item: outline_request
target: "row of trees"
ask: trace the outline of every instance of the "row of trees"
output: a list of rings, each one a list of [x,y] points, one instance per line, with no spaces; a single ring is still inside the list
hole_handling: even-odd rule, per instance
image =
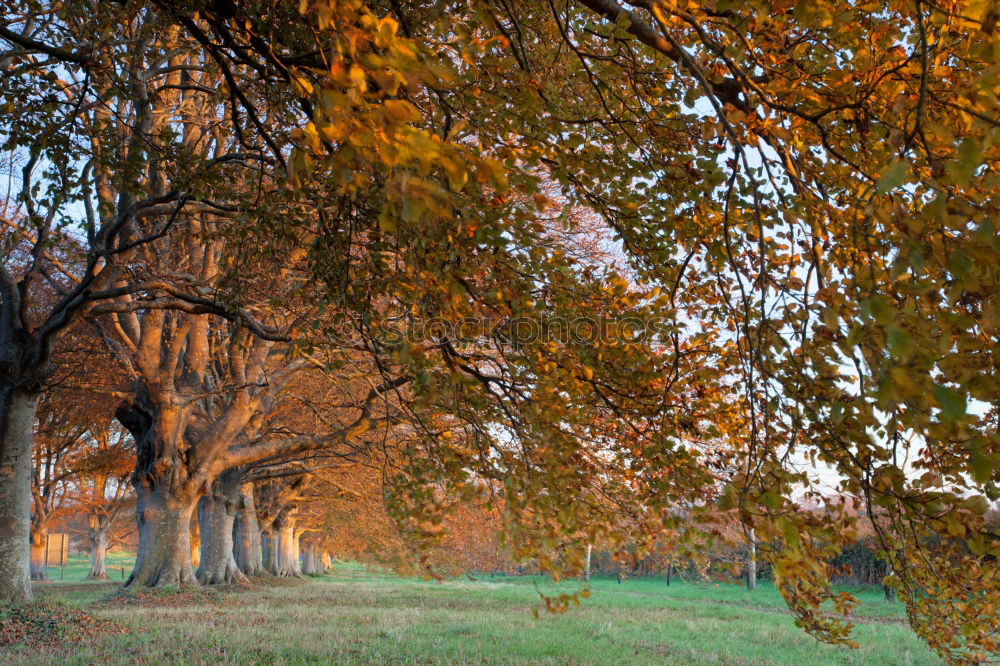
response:
[[[833,558],[857,539],[855,506],[871,507],[875,536],[915,631],[946,657],[974,660],[997,648],[1000,537],[983,519],[1000,494],[995,355],[997,107],[994,77],[997,11],[985,2],[751,3],[590,0],[535,2],[305,0],[301,3],[172,2],[101,3],[19,0],[0,26],[0,105],[10,174],[0,291],[0,596],[6,604],[28,598],[32,436],[43,431],[38,402],[51,393],[76,336],[93,336],[113,367],[86,387],[116,399],[115,418],[132,436],[139,554],[129,585],[194,584],[189,527],[197,508],[203,553],[198,578],[223,583],[256,566],[257,548],[243,489],[263,482],[288,488],[328,466],[358,466],[387,488],[386,512],[407,544],[426,554],[441,544],[455,503],[501,512],[511,555],[555,574],[582,572],[588,544],[648,548],[666,533],[684,534],[677,551],[692,558],[726,535],[719,518],[737,513],[743,539],[755,541],[800,624],[823,641],[849,642],[849,625],[818,610],[825,601],[846,612],[854,600],[830,587]],[[297,525],[279,512],[270,530],[287,535],[266,547],[270,558],[294,554]],[[548,332],[559,322],[589,323],[591,335],[520,335],[519,321]],[[838,477],[840,494],[829,494],[803,464],[819,464]]]

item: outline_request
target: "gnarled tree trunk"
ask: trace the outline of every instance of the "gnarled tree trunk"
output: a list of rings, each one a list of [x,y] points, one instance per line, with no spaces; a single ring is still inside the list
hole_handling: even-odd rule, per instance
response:
[[[196,500],[192,497],[182,497],[163,487],[146,488],[139,484],[136,488],[137,498],[137,519],[139,535],[139,546],[134,570],[126,582],[126,586],[173,587],[197,583],[191,559],[191,543],[190,534],[191,518]]]
[[[0,384],[0,605],[9,605],[28,601],[32,598],[29,569],[29,515],[32,459],[31,453],[37,394],[22,391],[9,385]]]
[[[201,539],[201,559],[196,575],[201,584],[228,584],[236,582],[248,582],[246,577],[239,569],[234,554],[233,539],[234,523],[240,499],[239,493],[242,471],[229,470],[225,472],[212,484],[211,491],[199,500],[198,511]]]
[[[191,557],[191,517],[199,496],[186,476],[187,470],[171,440],[177,437],[178,426],[169,419],[176,416],[161,406],[161,412],[154,417],[155,409],[148,405],[123,405],[117,412],[117,419],[132,433],[136,448],[136,468],[133,474],[132,483],[136,493],[136,513],[139,541],[135,567],[126,582],[126,586],[171,587],[197,584]],[[171,452],[176,455],[169,457],[163,452]]]
[[[321,563],[322,569],[324,573],[330,571],[332,568],[332,559],[327,551],[323,551],[321,557]]]

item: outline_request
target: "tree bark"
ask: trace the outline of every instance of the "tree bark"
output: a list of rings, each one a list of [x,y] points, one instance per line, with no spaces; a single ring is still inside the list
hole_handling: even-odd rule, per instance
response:
[[[199,529],[201,537],[201,553],[200,564],[196,573],[198,580],[203,584],[227,584],[249,582],[238,566],[234,555],[233,536],[235,519],[239,503],[239,493],[241,473],[224,472],[212,485],[211,492],[201,497],[198,504]]]
[[[274,532],[272,554],[273,561],[270,570],[273,575],[283,577],[297,577],[301,575],[301,570],[298,562],[297,541],[295,530],[295,519],[290,516],[281,516],[276,522],[276,531]]]
[[[87,576],[87,580],[106,580],[108,577],[106,569],[107,535],[108,528],[88,528],[88,539],[91,549],[91,565],[90,570]]]
[[[137,499],[137,519],[139,535],[139,546],[134,570],[126,582],[126,586],[171,587],[197,584],[191,560],[191,539],[190,535],[191,517],[195,504],[195,498],[179,497],[162,487],[145,488],[140,485],[136,487]]]
[[[314,573],[314,568],[311,550],[310,546],[307,544],[301,549],[301,570],[304,575],[310,575]]]
[[[324,573],[321,564],[318,549],[314,544],[310,543],[303,549],[303,557],[302,570],[303,574],[314,575],[318,575]]]
[[[292,537],[291,568],[296,576],[302,576],[301,541],[300,536],[301,534],[299,530],[293,530]]]
[[[586,558],[584,574],[584,580],[589,583],[590,580],[591,564],[592,548],[592,544],[588,544],[586,550]]]
[[[332,569],[332,559],[327,551],[323,551],[321,557],[321,561],[323,572],[326,573]]]
[[[47,537],[49,537],[45,528],[32,530],[30,537],[30,577],[32,581],[43,581],[47,580],[47,568],[45,559],[46,553]]]
[[[273,529],[262,533],[264,564],[266,571],[272,575],[280,575],[279,538],[278,534]]]
[[[0,384],[0,606],[22,603],[31,599],[29,556],[29,516],[32,460],[31,453],[37,394],[19,390],[9,385]]]
[[[262,536],[257,517],[253,487],[253,483],[246,483],[240,491],[240,501],[235,520],[234,529],[234,554],[238,568],[246,575],[251,576],[258,575],[264,572],[262,545]]]

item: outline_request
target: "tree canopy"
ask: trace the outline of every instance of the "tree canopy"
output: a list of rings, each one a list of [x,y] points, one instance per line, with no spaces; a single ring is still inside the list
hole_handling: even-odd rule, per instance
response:
[[[638,0],[197,2],[50,3],[22,0],[1,31],[3,137],[27,165],[9,236],[28,249],[4,268],[1,333],[27,350],[1,366],[5,402],[44,390],[49,340],[82,317],[133,317],[117,336],[138,360],[146,421],[130,420],[146,474],[161,458],[144,458],[140,424],[163,459],[190,473],[183,495],[163,490],[186,510],[231,468],[291,463],[290,457],[321,449],[354,462],[385,459],[386,511],[413,546],[432,550],[457,496],[473,511],[501,509],[512,552],[556,575],[580,573],[586,544],[650,546],[667,531],[683,530],[682,548],[725,537],[720,517],[731,511],[754,537],[799,625],[823,641],[850,642],[850,625],[823,610],[848,611],[854,599],[830,586],[832,559],[857,539],[857,506],[864,506],[914,630],[945,657],[975,661],[999,649],[1000,537],[983,519],[1000,497],[1000,393],[996,355],[1000,315],[1000,237],[997,229],[999,8],[992,1],[760,2]],[[260,429],[289,369],[302,366],[345,398],[321,407],[338,421]],[[211,419],[177,413],[184,391],[214,391],[224,383],[232,388]],[[151,425],[168,414],[186,444]],[[217,414],[239,404],[238,420]]]

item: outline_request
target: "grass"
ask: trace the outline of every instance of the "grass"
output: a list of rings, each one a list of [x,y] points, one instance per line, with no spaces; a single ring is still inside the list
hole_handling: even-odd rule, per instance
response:
[[[59,582],[83,582],[90,570],[90,556],[70,556],[65,567],[53,566],[47,566],[48,584]],[[125,580],[134,566],[135,557],[134,553],[119,551],[107,551],[105,561],[106,572],[110,580]]]
[[[12,663],[182,663],[301,664],[338,663],[671,664],[932,664],[941,663],[905,626],[901,604],[885,602],[879,591],[859,590],[862,606],[856,611],[858,650],[820,644],[795,627],[777,592],[766,583],[752,593],[735,586],[701,586],[675,582],[668,587],[663,580],[593,580],[593,596],[565,614],[533,616],[539,593],[578,590],[578,582],[554,585],[539,578],[490,576],[436,583],[368,572],[356,566],[338,565],[332,573],[300,582],[203,592],[146,593],[134,598],[112,594],[121,583],[71,583],[39,585],[39,594],[84,609],[89,615],[129,627],[132,633],[103,635],[73,644],[0,650],[0,660]]]

